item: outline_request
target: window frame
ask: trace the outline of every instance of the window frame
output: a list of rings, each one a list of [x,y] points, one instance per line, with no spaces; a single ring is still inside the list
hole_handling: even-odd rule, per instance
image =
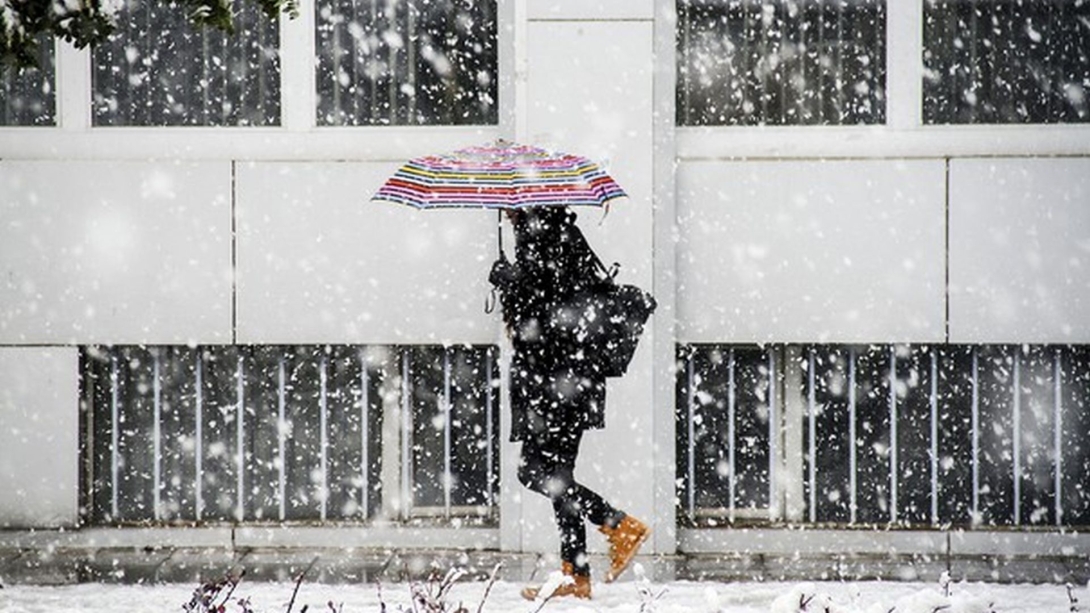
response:
[[[398,160],[425,152],[453,149],[470,142],[481,142],[512,134],[525,127],[526,102],[516,86],[519,58],[526,55],[515,39],[520,21],[527,19],[509,0],[497,0],[498,124],[490,126],[317,126],[313,51],[315,40],[314,0],[300,0],[300,17],[282,20],[280,30],[281,76],[281,125],[277,127],[92,127],[90,51],[62,43],[57,44],[56,127],[0,127],[0,158],[37,159],[223,159],[324,161],[370,159]],[[859,126],[674,127],[677,158],[682,161],[700,159],[871,159],[984,156],[1090,156],[1090,124],[928,125],[922,122],[923,0],[887,0],[887,124]],[[668,11],[656,12],[656,23],[673,31],[677,9],[672,1]],[[656,89],[654,108],[673,103],[675,88]]]
[[[506,1],[498,0],[497,19],[498,124],[481,126],[321,126],[317,124],[315,0],[299,0],[299,17],[280,17],[281,111],[280,126],[94,126],[93,121],[92,49],[76,49],[71,43],[56,41],[55,126],[0,126],[0,159],[218,159],[331,161],[336,160],[398,160],[427,152],[455,149],[468,143],[488,141],[513,131],[513,115],[510,110],[514,78],[507,59],[513,55],[513,34],[502,25],[514,20],[514,12]]]
[[[1090,154],[1090,124],[946,125],[926,125],[922,118],[923,24],[924,0],[886,0],[887,40],[886,124],[862,126],[754,126],[676,127],[677,154],[680,160],[758,158],[770,159],[853,158],[867,159],[975,156],[1059,156]]]

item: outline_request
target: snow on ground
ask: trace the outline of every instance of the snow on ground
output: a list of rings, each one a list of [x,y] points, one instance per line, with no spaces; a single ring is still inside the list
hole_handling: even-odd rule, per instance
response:
[[[830,613],[887,613],[896,606],[897,613],[987,613],[1065,613],[1072,610],[1064,585],[951,584],[951,602],[944,602],[938,584],[872,582],[818,583],[722,583],[681,581],[664,584],[629,581],[609,585],[595,584],[593,601],[551,601],[542,609],[547,613],[792,613],[824,613],[828,602]],[[57,587],[10,585],[0,590],[0,610],[4,613],[54,613],[177,612],[189,601],[195,586],[176,584],[148,585],[81,584]],[[372,584],[339,585],[303,583],[292,611],[299,612],[303,605],[309,605],[308,613],[329,613],[329,601],[346,613],[376,613],[380,612],[379,586]],[[233,597],[249,597],[255,613],[285,612],[294,586],[286,583],[247,583],[243,581]],[[520,599],[520,584],[500,581],[493,586],[482,610],[486,613],[535,611],[538,605]],[[486,586],[484,582],[457,583],[448,600],[453,606],[461,602],[471,613],[475,613]],[[410,611],[408,583],[381,585],[388,612]],[[1085,586],[1078,586],[1073,593],[1080,600],[1078,612],[1090,611],[1090,594]],[[653,595],[666,591],[651,604],[641,593],[641,587]],[[807,608],[801,610],[795,605],[812,595]],[[228,612],[239,611],[238,606],[230,606]],[[945,603],[952,606],[936,609]]]

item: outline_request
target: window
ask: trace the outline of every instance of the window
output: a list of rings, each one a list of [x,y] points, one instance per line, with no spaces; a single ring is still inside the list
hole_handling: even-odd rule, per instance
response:
[[[925,70],[923,107],[924,121],[931,124],[1012,123],[1090,122],[1090,3],[1085,0],[1058,0],[1047,2],[1023,0],[925,0],[924,5],[924,58]]]
[[[423,516],[493,519],[498,470],[498,406],[494,391],[499,380],[494,347],[219,346],[215,347],[88,347],[82,352],[85,508],[92,523],[200,521],[366,520],[380,516],[405,520]]]
[[[881,124],[885,122],[885,4],[883,0],[728,0],[678,0],[678,52],[677,123],[681,126],[743,125]]]
[[[1085,476],[1090,470],[1090,446],[1084,434],[1090,430],[1090,347],[1080,346],[741,346],[693,345],[679,350],[678,423],[678,469],[683,519],[698,524],[757,519],[779,519],[779,493],[796,483],[805,507],[802,520],[810,523],[984,526],[1090,526],[1090,494]],[[794,448],[784,432],[789,426],[802,434]]]
[[[497,124],[497,29],[495,0],[480,2],[468,0],[444,0],[401,2],[390,0],[319,0],[317,4],[317,31],[319,63],[317,69],[318,125],[464,125]]]
[[[210,28],[197,29],[188,22],[183,5],[145,1],[125,3],[119,14],[117,30],[108,42],[93,50],[93,119],[96,126],[264,126],[280,124],[280,72],[278,50],[279,23],[262,15],[256,3],[246,2],[236,4],[235,34],[226,34]]]
[[[40,52],[38,57],[39,67],[34,69],[17,70],[11,67],[0,66],[0,126],[48,126],[56,124],[55,113],[56,101],[54,83],[55,70],[54,45],[51,37],[41,36],[38,40]]]

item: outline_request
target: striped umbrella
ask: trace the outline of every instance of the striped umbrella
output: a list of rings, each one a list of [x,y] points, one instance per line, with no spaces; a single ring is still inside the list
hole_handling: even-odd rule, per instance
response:
[[[387,201],[410,205],[421,209],[442,208],[476,208],[507,209],[540,206],[567,206],[578,205],[601,206],[614,199],[627,196],[620,186],[597,164],[583,157],[500,140],[493,144],[462,149],[451,154],[426,156],[413,159],[405,164],[377,191],[372,200]]]

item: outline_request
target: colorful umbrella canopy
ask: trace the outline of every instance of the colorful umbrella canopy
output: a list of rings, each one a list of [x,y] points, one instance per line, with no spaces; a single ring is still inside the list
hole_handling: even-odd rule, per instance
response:
[[[540,206],[570,206],[577,205],[602,206],[611,200],[627,196],[625,192],[599,165],[583,157],[500,140],[493,144],[462,149],[451,154],[426,156],[413,159],[406,163],[377,191],[372,200],[389,201],[421,208],[481,208],[504,209]]]

